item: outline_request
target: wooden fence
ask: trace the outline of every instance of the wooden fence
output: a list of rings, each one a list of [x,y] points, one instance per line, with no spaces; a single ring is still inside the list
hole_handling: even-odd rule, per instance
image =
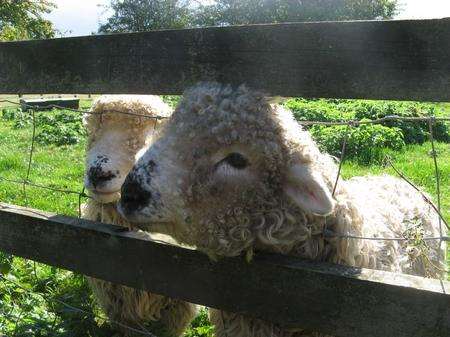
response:
[[[272,95],[314,97],[390,99],[433,101],[450,101],[450,20],[427,20],[421,21],[299,23],[165,31],[33,41],[0,43],[0,93],[130,93],[177,94],[196,81],[211,80],[236,84],[247,83]],[[237,257],[212,263],[202,254],[193,250],[132,238],[118,227],[2,204],[0,208],[0,249],[9,253],[110,281],[209,306],[262,318],[287,326],[299,326],[343,337],[421,336],[450,337],[450,284],[446,282],[399,274],[306,261],[284,256],[260,254],[250,264]]]

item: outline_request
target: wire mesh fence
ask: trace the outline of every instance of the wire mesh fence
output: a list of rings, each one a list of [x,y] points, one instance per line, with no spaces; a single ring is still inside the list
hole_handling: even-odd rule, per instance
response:
[[[382,118],[367,120],[317,121],[298,121],[302,125],[306,127],[315,125],[330,126],[347,126],[346,134],[343,140],[340,154],[338,170],[333,190],[333,196],[342,178],[342,166],[346,159],[346,151],[350,130],[365,124],[380,124],[391,121],[402,121],[410,123],[424,122],[428,124],[429,132],[429,141],[431,145],[430,153],[433,160],[434,177],[436,182],[436,204],[416,185],[402,172],[395,166],[390,158],[385,158],[385,164],[391,167],[396,174],[415,189],[438,215],[440,236],[434,237],[411,237],[406,235],[399,237],[367,237],[349,234],[343,235],[324,228],[322,235],[327,238],[355,240],[396,241],[401,242],[419,239],[421,242],[438,241],[442,244],[450,239],[447,233],[450,227],[443,214],[441,201],[442,197],[441,178],[435,145],[434,126],[436,122],[450,122],[450,117],[425,116],[421,117],[409,117],[390,115]],[[9,104],[5,108],[16,108],[20,106],[25,107],[30,115],[32,128],[25,175],[21,178],[11,178],[0,176],[0,181],[20,186],[27,206],[27,188],[30,187],[70,195],[77,196],[77,205],[78,217],[81,217],[81,213],[83,201],[90,198],[82,187],[79,191],[62,187],[45,185],[31,181],[30,177],[32,173],[36,148],[36,136],[37,122],[35,110],[35,106],[17,102],[9,99],[2,99],[0,104]],[[71,311],[91,316],[98,321],[104,322],[108,321],[112,325],[120,326],[134,333],[149,336],[154,335],[143,326],[130,326],[119,322],[108,320],[105,316],[75,306],[59,299],[51,298],[44,292],[37,291],[26,287],[4,274],[0,273],[0,280],[33,296],[39,296],[48,303],[56,302]],[[82,114],[101,114],[85,109],[74,109],[51,104],[38,107],[43,112],[57,110],[64,110]],[[110,111],[116,113],[157,120],[168,118],[161,116],[149,116],[136,113],[132,111]],[[17,313],[2,311],[2,315],[9,317],[11,321],[15,321],[17,327],[22,315],[21,312]],[[34,274],[38,278],[37,273]]]

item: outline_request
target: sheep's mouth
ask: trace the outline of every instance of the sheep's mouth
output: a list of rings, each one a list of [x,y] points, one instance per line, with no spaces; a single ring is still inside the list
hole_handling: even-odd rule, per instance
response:
[[[144,230],[151,230],[150,228],[156,223],[152,217],[149,217],[142,212],[142,208],[135,209],[131,209],[127,205],[123,203],[123,199],[121,199],[118,204],[117,207],[118,212],[126,219],[137,227]],[[158,220],[158,224],[162,224],[159,218]]]
[[[88,189],[88,194],[95,200],[99,202],[108,203],[114,202],[119,200],[120,198],[120,190],[112,191],[100,191],[93,189]]]
[[[90,190],[90,194],[91,193],[99,195],[108,195],[113,194],[120,193],[120,190],[113,191],[109,192],[111,191],[104,192],[106,191]]]

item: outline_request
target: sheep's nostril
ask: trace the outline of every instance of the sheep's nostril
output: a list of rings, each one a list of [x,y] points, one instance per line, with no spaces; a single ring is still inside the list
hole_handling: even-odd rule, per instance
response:
[[[151,192],[144,189],[135,181],[131,180],[127,178],[126,182],[123,184],[121,192],[121,204],[124,210],[131,212],[138,209],[142,208],[147,205],[148,205],[152,197]]]
[[[101,167],[91,167],[88,172],[88,175],[89,179],[94,186],[96,186],[111,180],[116,177],[116,174],[115,174],[110,171],[103,171]]]

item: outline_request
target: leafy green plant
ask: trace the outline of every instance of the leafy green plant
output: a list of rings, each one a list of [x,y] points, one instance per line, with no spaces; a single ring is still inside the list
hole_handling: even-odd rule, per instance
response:
[[[3,108],[2,111],[2,119],[10,121],[15,119],[16,111],[19,109]]]
[[[162,97],[163,101],[173,108],[175,108],[179,102],[181,98],[181,96],[175,95],[165,95],[163,96]]]
[[[21,129],[31,125],[32,121],[32,114],[27,111],[24,111],[20,108],[10,108],[8,109],[3,109],[2,112],[2,118],[5,120],[14,122],[14,128],[19,129]]]
[[[404,117],[422,117],[438,115],[441,113],[435,104],[412,102],[380,101],[358,100],[316,99],[317,100],[294,99],[286,101],[286,106],[292,110],[297,120],[326,121],[360,120],[367,119],[373,120],[393,115]],[[387,127],[395,127],[401,130],[405,144],[421,144],[429,139],[429,127],[427,122],[391,120],[380,124]],[[447,125],[443,122],[436,122],[433,127],[433,135],[436,140],[446,142],[450,142],[450,134]]]
[[[43,111],[35,112],[35,116],[37,129],[37,134],[36,139],[38,143],[46,145],[54,144],[58,146],[76,144],[86,137],[86,132],[82,123],[82,115],[76,112],[65,110],[55,110],[51,111]],[[2,110],[2,119],[8,121],[12,121],[14,129],[22,129],[30,126],[33,122],[33,117],[30,110],[23,112],[21,108],[5,109]]]
[[[327,121],[331,122],[354,119],[354,113],[350,110],[342,108],[338,100],[326,100],[322,99],[312,100],[300,99],[290,99],[284,105],[291,110],[298,121]]]
[[[37,118],[37,123],[40,127],[40,130],[35,139],[41,144],[68,145],[80,143],[79,142],[86,137],[86,131],[82,124],[82,117],[79,113],[68,111],[55,111],[51,114],[40,114]]]
[[[201,310],[198,316],[192,321],[190,326],[187,330],[184,335],[184,337],[212,337],[214,336],[213,331],[213,327],[209,321],[208,317],[208,313],[206,309],[201,309]]]
[[[87,336],[110,337],[113,332],[104,321],[98,323],[95,312],[96,307],[92,300],[85,278],[81,276],[49,266],[39,264],[16,257],[0,256],[1,263],[8,261],[10,267],[7,274],[2,273],[5,281],[0,282],[0,301],[2,305],[0,309],[0,331],[8,335],[23,336],[71,336],[75,337]]]
[[[296,119],[300,121],[321,121],[330,122],[354,120],[373,120],[394,115],[404,117],[419,117],[439,115],[441,112],[437,110],[437,105],[433,104],[412,102],[377,101],[359,100],[317,99],[309,100],[303,99],[290,99],[284,105],[292,110]],[[387,149],[396,150],[402,149],[405,144],[421,144],[429,139],[429,127],[428,122],[390,120],[380,124],[372,125],[363,125],[352,128],[347,141],[346,157],[353,158],[360,163],[367,164],[380,161]],[[343,126],[307,126],[322,149],[336,156],[340,154],[347,127]],[[436,122],[433,126],[433,135],[436,140],[450,143],[450,136],[448,128],[444,122]]]
[[[404,117],[422,117],[433,116],[437,113],[435,105],[425,103],[409,102],[400,102],[382,101],[378,102],[368,101],[358,101],[353,103],[355,111],[355,119],[361,119],[365,118],[372,119],[377,119],[392,115]],[[406,144],[421,144],[429,139],[429,127],[428,122],[418,122],[395,120],[383,122],[383,126],[394,127],[401,128]],[[436,140],[447,142],[450,141],[449,131],[444,122],[437,122],[433,128],[433,135]]]
[[[315,125],[310,130],[313,137],[318,143],[321,149],[335,156],[340,156],[344,140],[347,137],[346,149],[345,154],[346,158],[352,158],[362,164],[378,163],[382,161],[385,155],[386,149],[401,150],[405,145],[402,134],[400,129],[396,128],[391,128],[380,125],[364,124],[357,127],[337,126],[325,126]]]
[[[13,259],[12,255],[3,253],[4,252],[0,252],[0,274],[3,275],[7,275],[10,271],[12,267],[12,263]]]

